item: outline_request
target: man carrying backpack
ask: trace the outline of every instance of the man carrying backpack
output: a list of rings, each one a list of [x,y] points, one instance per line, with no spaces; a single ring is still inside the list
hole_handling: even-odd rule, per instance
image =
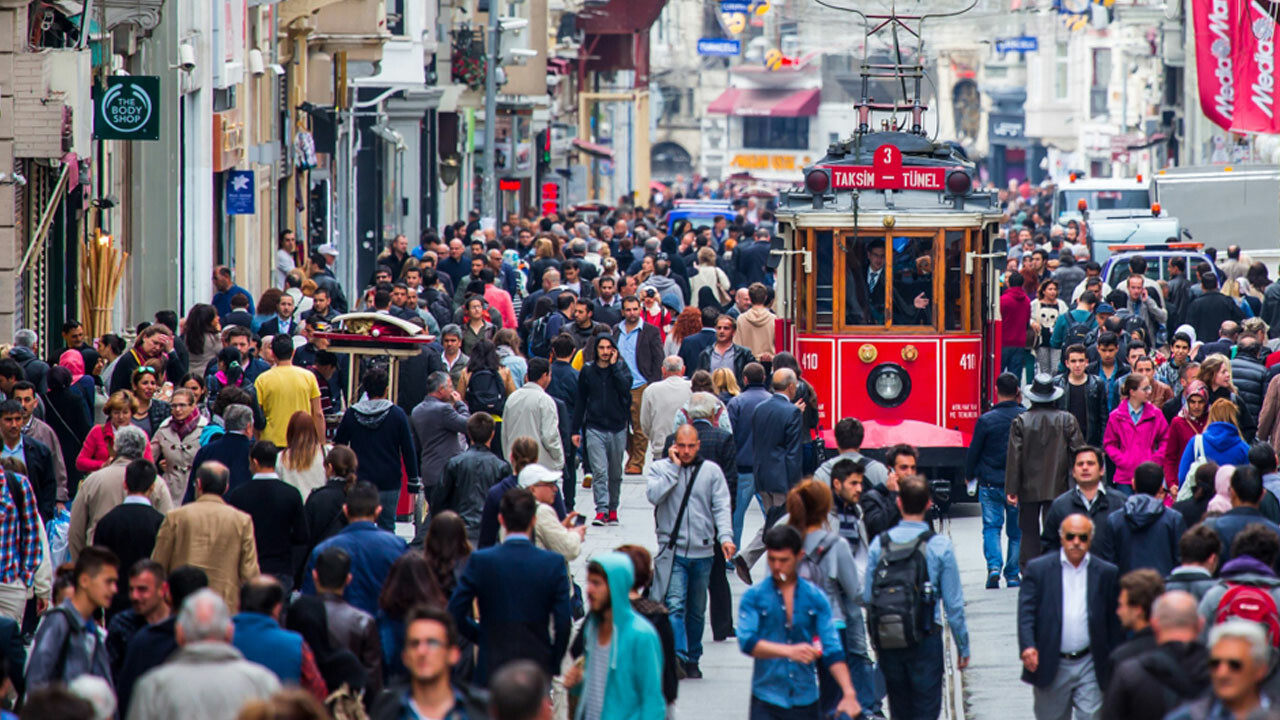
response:
[[[1077,344],[1086,346],[1091,331],[1098,327],[1095,309],[1098,303],[1098,296],[1092,291],[1085,291],[1079,298],[1074,309],[1059,316],[1054,326],[1049,345],[1055,349],[1061,350]]]
[[[932,503],[927,481],[917,474],[899,478],[898,505],[903,518],[897,525],[872,540],[868,554],[866,581],[862,590],[868,612],[868,629],[885,678],[891,716],[897,718],[936,718],[941,710],[944,667],[941,614],[936,602],[941,599],[956,644],[960,670],[968,666],[970,651],[959,570],[949,538],[932,533],[924,517]]]
[[[1264,623],[1270,627],[1270,637],[1274,646],[1280,635],[1280,580],[1273,568],[1280,553],[1280,536],[1264,525],[1248,525],[1236,535],[1231,546],[1232,558],[1221,567],[1219,583],[1206,592],[1199,605],[1199,611],[1207,625],[1217,624],[1234,616]]]

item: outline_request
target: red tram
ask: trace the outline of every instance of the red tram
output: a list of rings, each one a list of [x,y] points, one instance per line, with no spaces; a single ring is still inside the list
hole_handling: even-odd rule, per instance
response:
[[[778,344],[794,353],[820,401],[821,426],[832,446],[831,429],[838,418],[856,416],[867,426],[864,447],[870,455],[902,441],[921,449],[919,464],[931,478],[953,480],[952,498],[964,498],[961,466],[978,416],[987,406],[999,368],[998,273],[1003,267],[1004,247],[995,240],[1001,214],[995,193],[977,190],[976,170],[957,144],[931,141],[922,130],[923,107],[918,98],[922,66],[871,65],[864,61],[858,129],[851,139],[831,145],[825,157],[804,171],[804,185],[780,196],[777,215],[782,247],[775,249],[778,307],[783,329]],[[914,80],[917,97],[895,104],[878,104],[867,99],[868,77]],[[909,114],[910,122],[871,131],[871,113]]]

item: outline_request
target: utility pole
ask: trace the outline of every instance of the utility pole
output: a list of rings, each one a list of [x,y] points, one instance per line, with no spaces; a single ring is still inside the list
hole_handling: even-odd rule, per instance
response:
[[[497,76],[500,65],[500,46],[501,28],[498,0],[489,0],[487,58],[485,94],[484,167],[482,194],[482,217],[492,218],[497,224],[498,200],[499,187],[496,176],[496,126],[497,112],[496,108]]]

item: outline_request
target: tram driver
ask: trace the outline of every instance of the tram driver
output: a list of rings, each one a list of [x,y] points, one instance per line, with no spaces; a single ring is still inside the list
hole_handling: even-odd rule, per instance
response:
[[[885,321],[885,287],[886,251],[883,239],[875,239],[866,243],[861,252],[857,246],[850,252],[846,282],[853,290],[846,295],[846,323],[853,325],[882,325]],[[898,325],[927,325],[933,319],[929,307],[932,295],[932,257],[927,239],[922,250],[914,246],[910,239],[901,238],[907,242],[900,252],[895,246],[896,270],[893,277],[894,323]]]

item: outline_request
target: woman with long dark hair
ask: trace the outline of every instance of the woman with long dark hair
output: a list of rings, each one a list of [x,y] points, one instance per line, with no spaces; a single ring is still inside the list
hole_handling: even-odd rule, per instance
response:
[[[330,450],[324,460],[324,469],[328,478],[324,485],[310,492],[304,503],[304,511],[311,536],[312,548],[342,530],[347,523],[343,509],[347,494],[356,483],[358,462],[354,451],[344,445],[337,445]]]
[[[446,596],[451,595],[473,550],[468,538],[465,521],[454,511],[446,510],[432,518],[424,542],[423,552],[441,590]]]
[[[169,403],[157,397],[162,381],[162,372],[150,364],[136,368],[132,376],[132,384],[134,397],[133,424],[143,430],[150,439],[163,422],[171,416],[171,409]]]
[[[407,671],[402,660],[405,633],[404,618],[411,608],[423,604],[444,607],[448,599],[437,582],[433,569],[424,556],[414,552],[406,552],[392,565],[379,598],[379,611],[376,618],[382,642],[384,678],[388,686],[407,680]]]
[[[253,384],[247,381],[244,376],[244,371],[247,364],[239,349],[232,347],[224,347],[217,355],[217,370],[209,375],[207,381],[208,385],[205,401],[206,405],[212,409],[222,389],[228,387],[237,387],[243,389],[252,396],[256,396],[256,390]]]
[[[463,397],[471,413],[488,412],[498,424],[495,428],[495,433],[491,446],[500,448],[501,415],[507,397],[517,389],[512,372],[502,365],[493,341],[481,339],[473,346],[469,361],[457,384],[456,391]]]
[[[218,354],[222,348],[220,320],[214,307],[210,304],[198,303],[191,307],[185,321],[181,338],[187,346],[190,355],[189,368],[202,375],[209,364]]]

